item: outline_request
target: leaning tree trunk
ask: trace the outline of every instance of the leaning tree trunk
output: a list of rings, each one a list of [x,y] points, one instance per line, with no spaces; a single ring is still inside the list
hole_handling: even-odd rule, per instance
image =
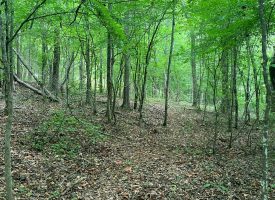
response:
[[[146,88],[147,79],[148,67],[150,62],[151,56],[151,52],[153,48],[155,38],[160,27],[161,23],[163,20],[167,10],[164,11],[162,15],[157,24],[154,30],[148,45],[146,54],[145,59],[144,73],[142,85],[141,92],[140,102],[139,109],[139,119],[142,119],[143,115],[143,108],[145,96]]]
[[[169,89],[169,85],[171,69],[172,56],[173,52],[174,42],[175,22],[175,1],[173,1],[174,4],[173,9],[172,24],[171,39],[170,50],[168,63],[167,72],[167,76],[165,90],[165,108],[164,119],[163,126],[166,126],[167,124],[168,111],[168,107]]]
[[[265,0],[258,0],[259,6],[259,14],[261,27],[262,43],[262,58],[263,60],[262,64],[263,70],[263,74],[266,91],[266,106],[264,116],[264,121],[263,142],[263,168],[262,173],[263,171],[262,184],[262,198],[263,200],[267,200],[268,198],[268,169],[269,171],[268,162],[268,144],[269,124],[270,105],[271,103],[271,89],[270,84],[268,78],[267,61],[268,63],[267,50],[267,26],[265,16],[265,8],[264,6]]]

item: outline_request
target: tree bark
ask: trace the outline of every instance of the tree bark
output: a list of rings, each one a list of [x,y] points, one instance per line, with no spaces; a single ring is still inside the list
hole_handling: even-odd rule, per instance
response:
[[[175,0],[173,2],[173,9],[172,24],[171,39],[170,50],[168,63],[167,70],[167,76],[165,90],[165,108],[164,119],[163,126],[166,126],[167,124],[168,111],[168,107],[169,89],[169,85],[171,69],[171,65],[173,52],[174,46],[174,41],[175,23]]]
[[[108,30],[107,39],[107,108],[106,113],[108,122],[110,123],[112,119],[112,110],[113,92],[113,68],[112,70],[113,64],[112,65],[113,55],[113,51],[112,49],[113,47],[111,34]],[[112,7],[112,6],[109,2],[108,7],[109,11],[111,11]]]
[[[9,39],[12,35],[13,31],[11,27],[13,22],[13,0],[8,0],[4,2],[4,10],[0,6],[0,31],[2,58],[4,66],[5,80],[5,98],[6,106],[5,110],[8,117],[7,118],[5,129],[4,144],[4,154],[5,172],[6,198],[8,200],[14,200],[13,191],[12,177],[11,168],[12,170],[11,163],[11,138],[13,118],[13,97],[12,93],[13,87],[13,74],[12,57],[11,59],[12,54],[11,50],[12,46],[12,41],[8,43]]]
[[[100,56],[99,71],[99,93],[102,94],[103,92],[103,59],[102,48],[100,48]]]
[[[91,40],[87,39],[86,48],[85,58],[86,64],[86,104],[90,105],[91,103],[91,99],[92,95],[91,90],[91,62],[90,55],[91,57],[90,52],[90,41]]]
[[[259,15],[261,27],[262,45],[262,61],[263,75],[266,91],[266,106],[264,116],[264,128],[262,141],[263,151],[263,168],[262,173],[263,171],[262,184],[262,198],[263,200],[267,200],[269,195],[268,194],[268,175],[269,166],[268,159],[268,146],[269,124],[270,107],[271,99],[271,89],[270,84],[268,78],[267,61],[268,63],[267,50],[267,26],[265,16],[265,5],[264,7],[265,0],[258,0],[259,8]]]
[[[159,29],[160,25],[163,20],[167,10],[165,10],[162,15],[160,19],[158,21],[151,37],[148,45],[145,60],[144,73],[142,86],[141,90],[141,94],[140,101],[139,110],[140,114],[139,115],[139,119],[142,119],[143,115],[142,115],[145,96],[146,85],[147,79],[148,67],[150,62],[151,56],[151,52],[153,48],[155,38]]]
[[[130,57],[128,53],[126,53],[123,55],[124,59],[124,79],[123,96],[123,100],[122,107],[126,109],[129,109],[130,107]]]
[[[196,45],[196,40],[195,35],[193,30],[191,33],[191,59],[192,77],[192,106],[197,107],[198,105],[198,88],[197,77],[196,60],[196,49],[195,51]]]
[[[60,56],[60,29],[58,26],[55,30],[54,45],[53,60],[52,73],[52,77],[51,88],[54,93],[54,94],[57,98],[59,91],[59,74]]]
[[[123,94],[123,102],[121,107],[126,108],[124,109],[129,109],[130,107],[130,68],[130,54],[128,49],[127,48],[123,54],[124,64],[124,77]],[[125,27],[125,32],[129,40],[129,28],[127,24]],[[127,21],[129,21],[129,12],[127,12],[125,19]]]
[[[233,92],[232,99],[234,99],[234,105],[235,121],[234,126],[237,130],[238,126],[239,110],[238,96],[237,87],[237,72],[238,56],[238,51],[236,45],[233,49],[233,78],[232,82],[233,88],[232,87]]]
[[[22,76],[22,66],[20,61],[17,55],[16,69],[17,75],[21,80]],[[17,52],[21,52],[21,42],[20,38],[22,37],[18,36],[16,40],[16,50]]]
[[[42,70],[41,74],[42,78],[42,84],[45,88],[46,82],[46,75],[47,59],[47,46],[46,35],[46,31],[44,30],[42,30]],[[20,78],[19,75],[18,78]],[[18,50],[17,52],[19,52]]]

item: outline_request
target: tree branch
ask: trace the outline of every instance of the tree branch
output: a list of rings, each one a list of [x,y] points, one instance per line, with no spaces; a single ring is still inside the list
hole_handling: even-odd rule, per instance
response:
[[[7,45],[8,44],[12,41],[14,40],[14,39],[17,35],[21,29],[29,20],[36,11],[48,0],[43,0],[42,2],[35,6],[35,7],[31,13],[29,13],[29,14],[25,20],[21,22],[21,24],[20,25],[14,33],[12,37],[7,41]]]

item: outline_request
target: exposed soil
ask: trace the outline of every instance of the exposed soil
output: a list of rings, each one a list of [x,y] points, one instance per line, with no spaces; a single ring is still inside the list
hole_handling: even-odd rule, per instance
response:
[[[169,122],[167,127],[162,127],[163,113],[163,107],[160,103],[147,104],[144,113],[144,120],[141,124],[138,119],[138,112],[122,110],[118,107],[116,125],[105,123],[105,105],[103,100],[98,105],[98,114],[94,115],[91,108],[86,106],[73,105],[72,111],[76,117],[87,119],[95,124],[100,125],[103,132],[109,135],[107,139],[101,142],[83,147],[81,152],[75,159],[55,155],[49,152],[39,152],[31,148],[25,141],[27,136],[56,109],[62,105],[50,103],[38,97],[32,97],[32,93],[25,91],[15,94],[15,116],[12,139],[12,152],[13,174],[16,199],[36,200],[41,199],[96,199],[100,200],[123,199],[169,199],[173,200],[192,199],[260,199],[261,183],[261,152],[260,137],[261,129],[256,126],[245,126],[241,124],[239,130],[234,130],[234,136],[239,135],[232,148],[228,150],[229,135],[226,131],[226,122],[219,121],[218,128],[219,136],[216,155],[211,154],[212,141],[215,127],[213,114],[207,112],[203,121],[204,113],[195,110],[190,107],[174,104],[169,108]],[[1,151],[0,162],[0,199],[4,199],[4,174],[3,151]],[[5,119],[3,111],[4,103],[0,100],[1,150],[3,146],[4,125]],[[275,171],[274,151],[271,150],[270,163],[270,184],[274,184]],[[275,188],[270,191],[271,199],[275,199]],[[250,133],[251,145],[247,147],[247,138]],[[75,132],[75,138],[80,137],[81,133]]]

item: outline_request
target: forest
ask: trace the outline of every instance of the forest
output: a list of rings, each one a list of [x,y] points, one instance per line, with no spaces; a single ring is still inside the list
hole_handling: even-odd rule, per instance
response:
[[[7,200],[23,199],[30,200],[50,199],[87,200],[189,200],[216,200],[275,199],[275,6],[275,0],[16,0],[0,0],[0,199]]]

